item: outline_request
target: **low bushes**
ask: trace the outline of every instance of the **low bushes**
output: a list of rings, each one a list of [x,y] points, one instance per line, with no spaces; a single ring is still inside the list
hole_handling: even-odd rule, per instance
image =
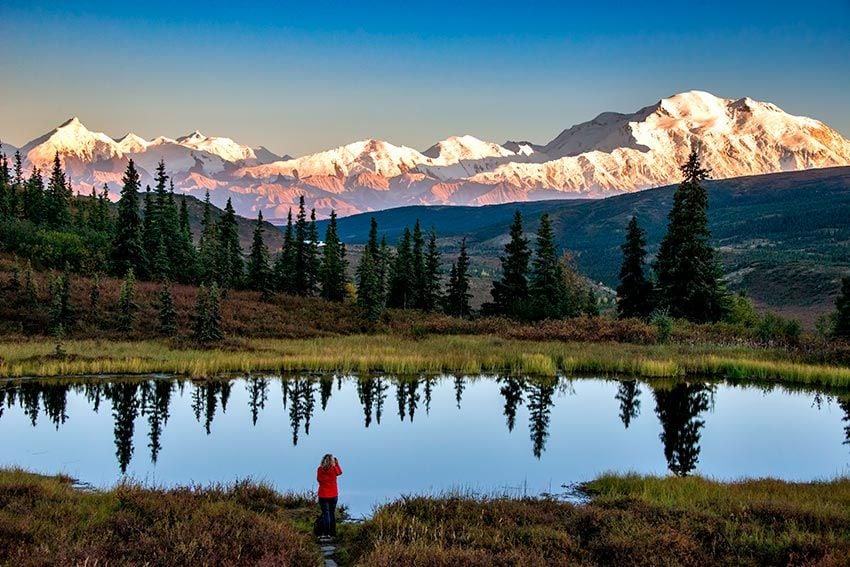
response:
[[[436,567],[459,565],[718,565],[846,565],[850,552],[850,481],[844,479],[831,482],[798,484],[769,480],[722,484],[698,478],[663,478],[609,475],[585,485],[584,489],[593,495],[589,504],[578,506],[549,499],[513,499],[454,496],[431,498],[404,498],[379,508],[374,516],[351,535],[350,546],[357,565],[379,567],[401,565]]]
[[[14,470],[0,472],[0,564],[23,566],[72,565],[274,565],[298,567],[321,564],[311,536],[294,528],[293,524],[315,514],[315,505],[310,498],[293,495],[281,495],[262,485],[239,483],[230,487],[155,489],[126,484],[107,492],[80,491],[73,488],[70,479],[62,477],[44,477]]]

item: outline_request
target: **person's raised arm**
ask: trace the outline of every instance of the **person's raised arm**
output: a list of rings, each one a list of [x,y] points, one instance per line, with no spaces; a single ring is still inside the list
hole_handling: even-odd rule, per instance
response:
[[[336,474],[337,476],[342,475],[342,470],[337,459],[336,458],[334,459],[334,463]]]

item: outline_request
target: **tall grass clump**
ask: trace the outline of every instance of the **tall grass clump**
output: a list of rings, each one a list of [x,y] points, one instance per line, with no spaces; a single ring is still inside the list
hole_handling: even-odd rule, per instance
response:
[[[155,489],[125,483],[107,491],[81,491],[74,488],[71,479],[64,477],[44,477],[17,470],[7,470],[0,474],[0,564],[21,566],[52,565],[280,565],[294,567],[319,564],[318,551],[308,534],[293,527],[306,515],[313,516],[315,508],[311,498],[279,494],[265,486],[242,482],[228,487]]]

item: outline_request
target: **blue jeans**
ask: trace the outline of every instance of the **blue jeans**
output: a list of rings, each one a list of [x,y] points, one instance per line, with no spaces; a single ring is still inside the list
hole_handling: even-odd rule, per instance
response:
[[[336,524],[335,511],[338,499],[338,497],[334,497],[332,498],[319,498],[319,503],[321,508],[322,516],[323,535],[336,537]]]

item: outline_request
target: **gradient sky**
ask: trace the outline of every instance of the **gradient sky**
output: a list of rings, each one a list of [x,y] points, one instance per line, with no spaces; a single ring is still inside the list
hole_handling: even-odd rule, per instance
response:
[[[264,145],[278,153],[300,155],[371,137],[422,149],[453,134],[469,134],[500,143],[510,139],[546,143],[565,128],[609,110],[631,112],[676,92],[698,89],[731,98],[744,96],[771,101],[790,113],[817,117],[850,138],[850,0],[793,2],[711,2],[533,3],[492,1],[362,2],[193,2],[152,0],[145,2],[0,2],[0,137],[18,147],[76,114],[90,128],[117,137],[131,130],[147,139],[159,135],[175,137],[197,129],[208,135],[224,135],[250,145]]]

